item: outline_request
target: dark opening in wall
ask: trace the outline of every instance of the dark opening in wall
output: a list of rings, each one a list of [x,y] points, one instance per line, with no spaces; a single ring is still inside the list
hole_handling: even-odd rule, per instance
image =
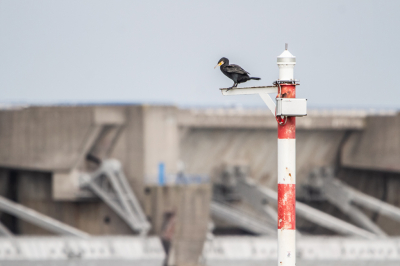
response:
[[[14,170],[3,170],[1,171],[6,171],[6,174],[1,177],[5,179],[0,182],[4,185],[5,189],[3,190],[4,192],[3,196],[15,202],[17,201],[18,193],[18,171]],[[16,217],[3,212],[2,212],[0,216],[0,220],[11,232],[15,234],[19,234],[20,232],[18,225],[18,220]]]

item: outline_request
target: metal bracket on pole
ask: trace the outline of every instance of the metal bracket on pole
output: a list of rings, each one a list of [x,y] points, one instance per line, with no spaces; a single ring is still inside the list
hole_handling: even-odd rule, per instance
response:
[[[274,117],[275,115],[275,110],[276,106],[275,101],[268,95],[271,94],[278,94],[278,86],[261,86],[257,87],[253,87],[235,88],[230,89],[226,88],[220,88],[222,95],[226,96],[239,95],[244,95],[259,94],[262,99],[268,107]]]

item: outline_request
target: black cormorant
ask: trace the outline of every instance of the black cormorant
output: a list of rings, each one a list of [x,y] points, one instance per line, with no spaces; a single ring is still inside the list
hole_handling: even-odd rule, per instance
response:
[[[240,83],[242,83],[252,79],[253,80],[260,80],[260,78],[256,77],[250,77],[249,74],[251,73],[249,73],[239,66],[234,64],[229,65],[229,60],[224,57],[219,60],[217,65],[213,68],[215,68],[220,65],[220,70],[228,77],[234,81],[234,82],[233,86],[227,89],[227,91],[235,87]]]

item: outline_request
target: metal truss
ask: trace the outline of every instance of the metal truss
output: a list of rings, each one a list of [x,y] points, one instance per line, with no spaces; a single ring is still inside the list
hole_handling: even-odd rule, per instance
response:
[[[123,172],[120,162],[114,159],[108,159],[102,161],[98,169],[92,173],[81,173],[82,187],[87,187],[100,198],[122,218],[133,230],[138,232],[142,235],[146,235],[151,227],[144,213]]]
[[[255,234],[277,236],[276,224],[272,223],[269,224],[261,221],[255,217],[254,217],[242,211],[237,209],[233,206],[214,201],[212,201],[210,207],[211,212],[212,216],[216,218],[224,221],[244,229]]]
[[[88,238],[89,234],[63,223],[50,217],[40,213],[32,209],[11,201],[4,197],[0,196],[0,211],[6,212],[19,218],[25,221],[29,222],[47,230],[54,233],[63,235],[80,237],[81,238]],[[1,234],[5,236],[12,236],[11,232],[3,225],[1,223],[0,228]]]
[[[360,226],[372,232],[381,237],[387,237],[387,234],[367,216],[359,209],[355,206],[360,206],[386,216],[396,221],[400,222],[400,208],[398,208],[385,202],[363,193],[347,185],[334,177],[333,170],[332,168],[320,168],[313,171],[310,176],[310,181],[308,186],[318,192],[318,200],[327,200],[334,205]]]
[[[214,185],[214,199],[211,209],[213,216],[217,217],[254,233],[259,234],[270,234],[271,229],[277,232],[277,215],[276,211],[272,206],[277,204],[277,192],[273,190],[255,183],[252,179],[247,178],[247,171],[246,166],[228,166],[221,174],[221,180],[218,179]],[[340,234],[345,235],[359,237],[366,239],[375,239],[381,236],[373,232],[369,231],[337,218],[324,212],[309,206],[301,202],[296,201],[296,211],[299,216],[311,222]],[[231,198],[244,201],[245,205],[251,206],[256,212],[266,218],[266,221],[261,222],[236,207],[235,203],[229,205]],[[252,227],[253,220],[259,224]],[[226,203],[226,205],[221,205],[221,202]],[[247,222],[248,218],[252,222]]]
[[[368,239],[373,239],[377,237],[376,235],[370,232],[353,225],[309,206],[303,203],[296,201],[296,210],[298,215],[312,222],[321,226],[342,234],[356,236]],[[277,200],[277,193],[271,189],[259,185],[247,178],[243,178],[238,181],[237,190],[243,198],[243,199],[248,201],[258,209],[263,209],[266,203],[272,203],[276,204]]]
[[[0,235],[3,236],[8,237],[12,237],[13,235],[5,225],[0,222]]]

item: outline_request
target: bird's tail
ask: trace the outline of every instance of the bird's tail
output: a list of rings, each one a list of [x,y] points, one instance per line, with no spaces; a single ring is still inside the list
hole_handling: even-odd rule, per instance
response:
[[[254,77],[250,77],[251,80],[260,80],[262,78]]]

